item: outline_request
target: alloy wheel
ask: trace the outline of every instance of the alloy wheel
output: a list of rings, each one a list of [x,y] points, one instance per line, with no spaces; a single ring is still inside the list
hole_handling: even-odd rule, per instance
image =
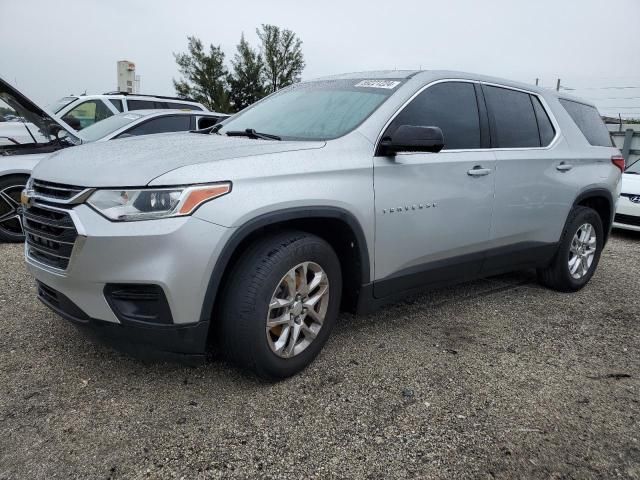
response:
[[[329,279],[321,266],[313,262],[303,262],[294,267],[285,274],[275,289],[270,302],[266,323],[266,333],[268,342],[272,352],[282,358],[291,358],[303,352],[317,337],[323,325],[329,303]]]
[[[589,271],[594,260],[596,252],[597,244],[596,230],[591,224],[586,223],[579,227],[572,240],[570,247],[568,264],[569,272],[574,279],[578,280],[584,277]]]
[[[21,208],[20,197],[25,185],[9,185],[0,191],[0,232],[8,236],[19,237],[24,235],[24,233],[21,216]]]

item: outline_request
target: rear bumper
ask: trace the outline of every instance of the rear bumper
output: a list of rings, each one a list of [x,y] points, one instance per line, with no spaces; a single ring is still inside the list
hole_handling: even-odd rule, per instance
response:
[[[91,318],[67,297],[48,286],[38,282],[38,299],[46,306],[58,315],[76,325],[87,334],[96,340],[107,344],[127,353],[147,359],[165,359],[191,362],[204,360],[209,322],[204,321],[188,325],[149,325],[119,324]]]

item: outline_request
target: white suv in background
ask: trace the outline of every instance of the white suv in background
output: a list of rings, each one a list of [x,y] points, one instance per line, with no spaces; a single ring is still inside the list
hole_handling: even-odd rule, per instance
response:
[[[132,94],[121,92],[110,92],[99,95],[66,96],[47,107],[55,116],[62,119],[75,130],[79,131],[95,123],[118,113],[135,110],[179,109],[209,111],[203,105],[192,100],[173,97]]]

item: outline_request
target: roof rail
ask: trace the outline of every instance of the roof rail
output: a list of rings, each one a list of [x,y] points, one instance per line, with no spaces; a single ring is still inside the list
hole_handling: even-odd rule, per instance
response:
[[[162,99],[173,100],[186,101],[190,102],[199,103],[197,100],[190,98],[185,98],[169,96],[142,94],[125,92],[117,91],[111,91],[109,92],[105,92],[104,95],[116,95],[131,96],[148,97],[152,97]]]

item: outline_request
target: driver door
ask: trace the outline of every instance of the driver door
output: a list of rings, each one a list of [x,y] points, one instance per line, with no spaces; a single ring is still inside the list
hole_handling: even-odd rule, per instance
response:
[[[401,125],[430,126],[440,127],[443,133],[445,145],[440,153],[404,152],[391,156],[375,156],[374,163],[375,212],[376,222],[375,245],[375,272],[374,295],[380,298],[421,286],[441,284],[477,276],[490,240],[496,161],[493,152],[489,150],[488,123],[482,94],[476,83],[463,81],[446,81],[433,84],[420,93],[394,118],[381,138],[393,136],[393,132]]]

